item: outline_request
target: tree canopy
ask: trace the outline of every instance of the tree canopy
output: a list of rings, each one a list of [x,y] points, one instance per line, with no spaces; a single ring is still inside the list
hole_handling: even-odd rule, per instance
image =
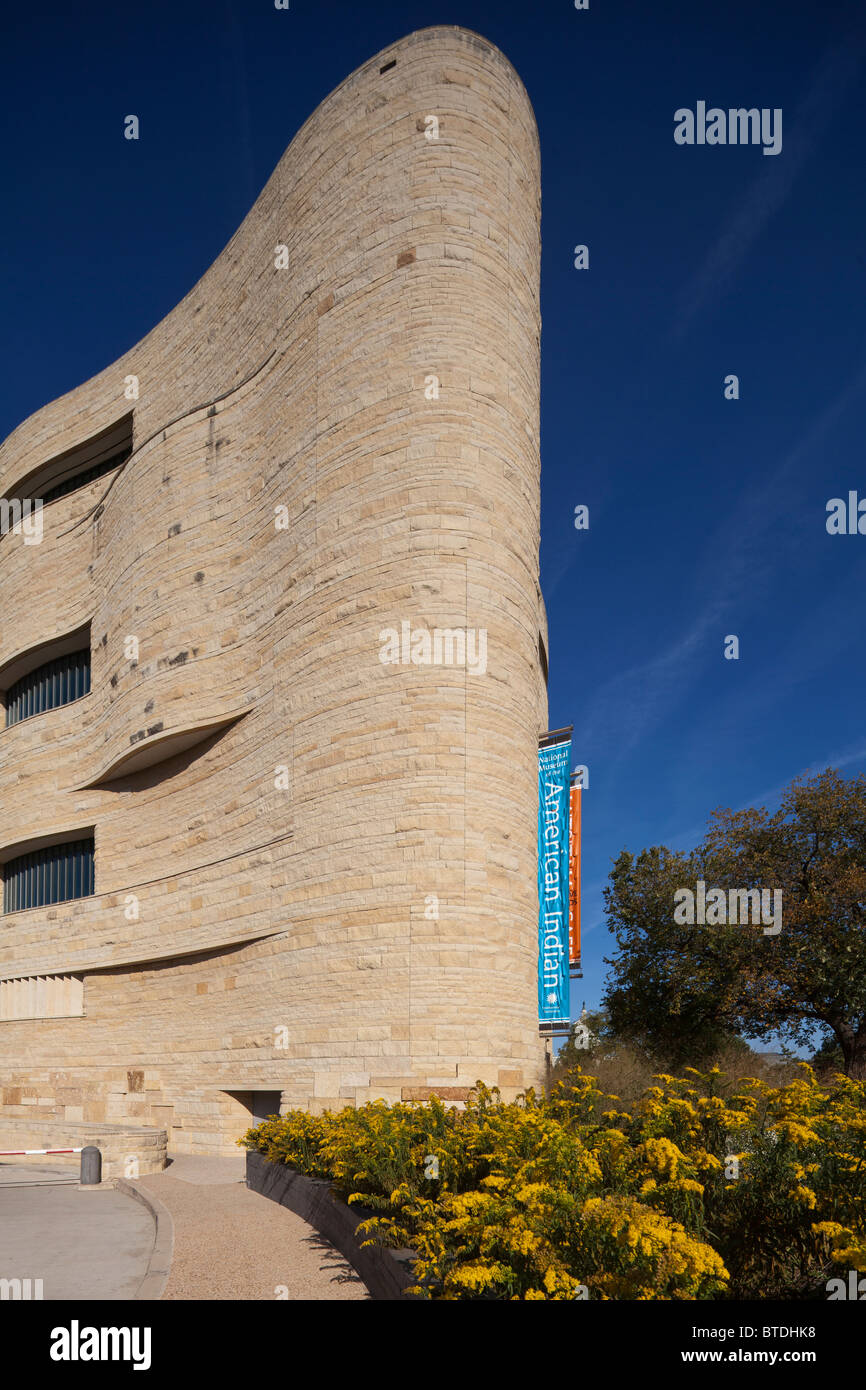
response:
[[[778,809],[718,810],[711,815],[704,841],[690,853],[675,853],[661,845],[635,855],[624,850],[615,861],[605,893],[608,921],[617,943],[603,1001],[613,1031],[675,1064],[701,1062],[734,1034],[760,1040],[776,1035],[795,1045],[814,1045],[815,1036],[839,1044],[848,1076],[866,1079],[866,776],[846,779],[830,768],[815,777],[795,780],[783,793]],[[699,884],[726,892],[752,890],[781,891],[780,929],[721,921],[675,921],[675,894]]]

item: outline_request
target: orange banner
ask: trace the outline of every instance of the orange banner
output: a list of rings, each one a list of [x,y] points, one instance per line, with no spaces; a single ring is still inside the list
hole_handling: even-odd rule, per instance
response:
[[[570,791],[569,866],[569,966],[579,968],[581,956],[580,899],[581,822],[581,788],[572,784]]]

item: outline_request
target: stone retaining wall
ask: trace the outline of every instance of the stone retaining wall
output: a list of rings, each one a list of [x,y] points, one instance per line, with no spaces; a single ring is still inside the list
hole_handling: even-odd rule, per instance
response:
[[[248,1187],[294,1212],[328,1239],[349,1261],[363,1280],[373,1298],[379,1300],[397,1300],[412,1297],[405,1291],[416,1282],[412,1270],[413,1251],[361,1248],[362,1237],[356,1236],[357,1225],[376,1213],[357,1206],[350,1207],[332,1195],[330,1182],[305,1176],[284,1165],[273,1163],[257,1152],[248,1151],[246,1181]]]
[[[166,1166],[166,1130],[110,1124],[53,1123],[49,1121],[17,1122],[0,1117],[0,1149],[35,1149],[96,1146],[102,1153],[102,1179],[132,1178],[160,1171]],[[72,1167],[77,1170],[80,1164],[80,1153],[70,1155],[2,1157],[0,1162],[26,1165]]]

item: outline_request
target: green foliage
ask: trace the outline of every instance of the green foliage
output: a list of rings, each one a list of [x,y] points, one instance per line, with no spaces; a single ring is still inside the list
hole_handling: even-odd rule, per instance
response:
[[[624,851],[616,861],[605,893],[609,924],[618,944],[604,1001],[614,1034],[677,1068],[690,1060],[704,1065],[731,1037],[768,1038],[776,1034],[793,1044],[810,1045],[816,1030],[839,1046],[847,1075],[866,1078],[866,778],[843,779],[832,769],[807,781],[795,781],[782,796],[779,810],[715,811],[702,844],[690,855],[655,846],[635,856]],[[765,935],[760,926],[683,924],[674,922],[674,894],[678,888],[694,888],[699,879],[714,888],[782,891],[782,929],[778,935]]]

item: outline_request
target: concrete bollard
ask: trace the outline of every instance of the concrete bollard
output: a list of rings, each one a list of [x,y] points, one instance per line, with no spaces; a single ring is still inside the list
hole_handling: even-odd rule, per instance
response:
[[[83,1148],[81,1152],[80,1181],[81,1186],[94,1186],[101,1184],[102,1162],[102,1156],[100,1150],[95,1146],[91,1145]]]

